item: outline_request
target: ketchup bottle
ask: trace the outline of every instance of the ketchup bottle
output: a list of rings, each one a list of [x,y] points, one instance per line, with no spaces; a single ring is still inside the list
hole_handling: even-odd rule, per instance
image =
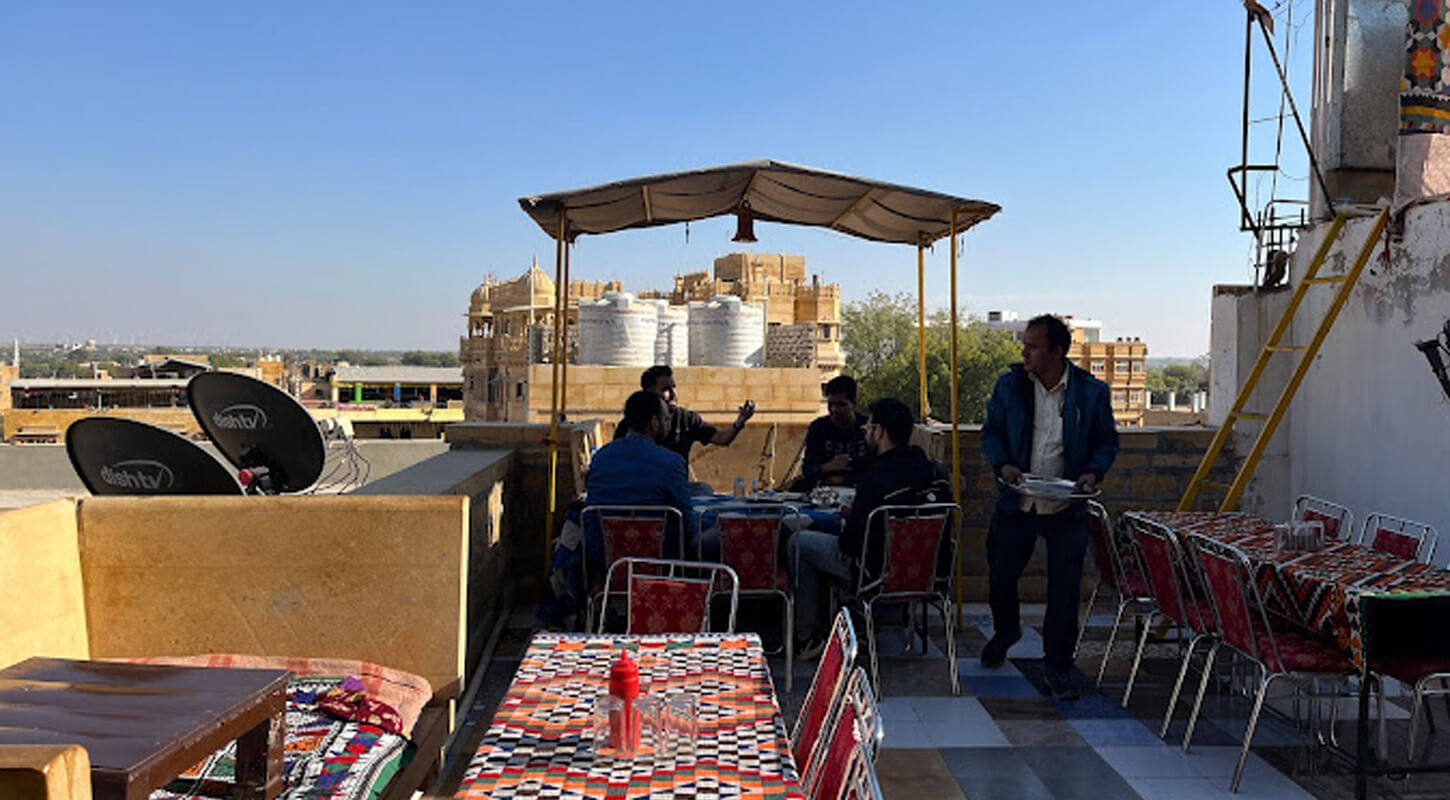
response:
[[[609,695],[618,698],[622,704],[622,709],[610,711],[610,746],[617,751],[632,752],[638,749],[640,742],[639,718],[634,707],[634,703],[639,693],[639,677],[638,668],[626,649],[612,666],[609,681]]]

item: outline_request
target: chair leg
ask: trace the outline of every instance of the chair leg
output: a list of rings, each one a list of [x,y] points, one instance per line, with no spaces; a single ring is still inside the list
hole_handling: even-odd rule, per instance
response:
[[[1137,673],[1139,669],[1142,655],[1145,648],[1147,639],[1151,631],[1154,619],[1158,616],[1157,612],[1151,612],[1143,626],[1139,641],[1128,676],[1127,683],[1121,703],[1122,707],[1127,708],[1134,686]]]
[[[1113,623],[1096,678],[1095,686],[1100,688],[1107,664],[1111,657],[1116,637],[1122,621],[1123,615],[1130,601],[1126,597],[1119,601],[1117,614]]]
[[[1208,652],[1193,707],[1182,739],[1181,750],[1185,755],[1189,750],[1193,734],[1207,687],[1211,678],[1214,662],[1221,643],[1215,639]]]
[[[791,693],[793,689],[793,659],[794,641],[793,618],[793,600],[788,594],[781,594],[785,611],[784,629],[785,633],[784,645],[786,670],[785,687],[787,694]]]
[[[953,617],[949,602],[943,596],[939,607],[943,617],[946,639],[946,652],[949,669],[949,678],[953,695],[958,696],[960,692],[954,635],[955,635]]]
[[[1230,785],[1230,793],[1237,793],[1238,788],[1249,752],[1253,736],[1269,687],[1275,676],[1267,676],[1262,679],[1256,695],[1254,705],[1249,718],[1239,758]]]
[[[1073,655],[1074,661],[1080,649],[1085,630],[1088,624],[1094,604],[1098,595],[1101,584],[1101,580],[1094,585],[1089,600],[1084,610],[1081,624],[1079,626],[1079,632],[1074,646]]]
[[[1416,683],[1414,690],[1408,725],[1407,742],[1407,763],[1413,762],[1415,755],[1415,746],[1417,722],[1419,713],[1423,702],[1423,680]],[[1426,706],[1427,718],[1430,714],[1430,708]]]
[[[876,697],[881,696],[880,688],[877,649],[875,639],[872,606],[871,602],[863,603],[864,611],[864,625],[866,632],[867,647],[869,652],[872,684]]]
[[[1176,707],[1186,675],[1190,666],[1191,658],[1198,644],[1204,638],[1203,634],[1193,638],[1188,644],[1182,660],[1175,684],[1170,696],[1162,725],[1160,731],[1160,738],[1166,738],[1172,717]]]

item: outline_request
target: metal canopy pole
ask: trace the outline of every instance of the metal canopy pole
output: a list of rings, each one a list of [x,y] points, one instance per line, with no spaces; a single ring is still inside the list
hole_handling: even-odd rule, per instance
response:
[[[567,400],[568,372],[569,367],[568,358],[568,306],[570,298],[570,266],[572,242],[565,241],[563,255],[563,275],[561,308],[562,316],[561,330],[562,330],[560,365],[561,374],[559,407],[556,415],[561,422],[567,420],[567,414],[568,404]]]
[[[918,276],[918,324],[919,366],[919,418],[923,423],[928,419],[929,411],[926,358],[926,345],[924,299],[924,245],[919,242],[917,246]]]
[[[546,525],[543,539],[545,543],[544,565],[546,576],[552,556],[552,543],[557,493],[557,473],[560,388],[560,345],[562,317],[560,309],[561,292],[560,285],[563,276],[565,220],[565,210],[561,207],[558,213],[556,240],[556,264],[554,310],[554,347],[551,359],[551,399],[549,445],[549,469]]]
[[[961,496],[961,474],[958,385],[958,319],[957,315],[958,295],[957,208],[951,210],[949,234],[950,248],[950,358],[951,362],[950,379],[950,408],[952,424],[950,441],[951,445],[953,502],[960,508]],[[956,610],[958,626],[962,623],[962,612],[964,601],[962,549],[958,547],[956,557]]]

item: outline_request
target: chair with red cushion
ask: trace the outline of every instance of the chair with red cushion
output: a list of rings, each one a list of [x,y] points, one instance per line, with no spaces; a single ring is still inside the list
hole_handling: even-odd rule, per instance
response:
[[[1237,791],[1256,725],[1269,689],[1275,681],[1286,680],[1313,688],[1316,681],[1328,678],[1339,683],[1355,672],[1349,658],[1334,645],[1291,630],[1273,627],[1252,574],[1252,567],[1246,555],[1233,546],[1200,534],[1188,534],[1187,542],[1198,566],[1213,608],[1216,626],[1222,643],[1257,667],[1259,683],[1235,771],[1230,784],[1230,792]],[[1196,719],[1201,697],[1193,713]]]
[[[848,611],[842,610],[837,614],[791,735],[791,747],[803,785],[807,784],[818,765],[814,758],[822,733],[837,707],[854,664],[857,651],[857,640]]]
[[[784,516],[797,512],[790,507],[773,505],[742,512],[722,512],[715,518],[719,534],[721,561],[736,571],[740,581],[740,597],[779,599],[783,607],[784,647],[786,666],[785,691],[793,691],[793,659],[794,621],[793,602],[787,572],[779,561],[779,536]]]
[[[1438,541],[1438,534],[1433,526],[1379,512],[1372,512],[1366,517],[1358,543],[1371,549],[1412,560],[1428,563],[1432,560]]]
[[[954,695],[959,693],[951,600],[955,579],[954,572],[961,521],[961,509],[953,503],[931,503],[920,505],[884,505],[873,510],[865,523],[869,532],[885,527],[880,575],[872,576],[868,569],[873,557],[870,551],[871,536],[865,538],[865,551],[856,560],[858,567],[849,601],[863,613],[867,646],[870,656],[872,684],[879,692],[879,668],[874,635],[873,613],[877,604],[906,603],[908,627],[911,623],[910,604],[920,602],[937,608],[943,618],[950,685]],[[926,644],[926,619],[923,613],[923,648]]]
[[[627,611],[626,634],[695,633],[709,632],[711,601],[720,584],[728,582],[730,603],[727,632],[733,632],[738,601],[738,581],[733,570],[722,564],[657,559],[623,558],[611,564],[605,586],[605,602],[618,591],[615,586],[623,584]],[[605,615],[601,614],[598,633],[604,633]]]
[[[876,773],[865,744],[858,746],[852,760],[843,800],[884,800],[885,797],[877,778]]]
[[[1124,708],[1128,705],[1149,633],[1153,630],[1155,621],[1161,617],[1193,635],[1185,651],[1160,731],[1160,737],[1166,737],[1193,656],[1201,642],[1209,643],[1199,689],[1200,696],[1206,687],[1218,647],[1212,608],[1208,600],[1199,596],[1195,590],[1194,572],[1176,535],[1165,526],[1140,517],[1128,517],[1128,527],[1154,599],[1154,609],[1145,620],[1122,702]],[[1189,720],[1183,739],[1183,751],[1188,750],[1197,716]]]
[[[812,800],[838,800],[844,796],[850,778],[854,760],[859,754],[870,763],[874,762],[885,734],[879,711],[874,699],[869,677],[863,668],[857,667],[850,675],[838,712],[827,726],[828,735],[822,737],[817,746],[820,751],[816,758],[821,767],[803,784]]]
[[[1352,514],[1348,508],[1339,504],[1310,495],[1300,495],[1293,503],[1292,522],[1319,522],[1323,527],[1325,540],[1330,541],[1338,539],[1348,540],[1352,538]]]
[[[684,532],[683,517],[679,510],[670,506],[636,505],[590,505],[581,510],[581,525],[586,532],[586,543],[581,548],[583,570],[588,586],[585,630],[593,629],[595,608],[604,616],[599,604],[604,598],[604,572],[620,558],[660,559],[667,555],[665,546],[668,531],[677,531],[679,552],[683,553]],[[597,524],[603,542],[603,561],[596,565],[590,563],[587,536]],[[623,591],[623,583],[609,587],[617,594]]]
[[[1101,591],[1107,589],[1118,596],[1117,609],[1096,677],[1096,685],[1100,686],[1125,614],[1130,606],[1137,606],[1140,613],[1152,611],[1152,597],[1139,567],[1135,564],[1131,569],[1125,561],[1123,550],[1114,534],[1114,528],[1106,509],[1095,501],[1088,501],[1089,546],[1099,575],[1092,590],[1079,630],[1077,645],[1074,649],[1074,657],[1079,648],[1094,605]]]

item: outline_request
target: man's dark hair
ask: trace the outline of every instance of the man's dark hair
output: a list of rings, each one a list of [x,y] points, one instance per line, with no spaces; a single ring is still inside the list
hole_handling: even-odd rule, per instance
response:
[[[909,443],[914,428],[915,420],[911,410],[905,403],[895,398],[888,397],[876,400],[869,406],[870,422],[881,426],[894,444],[901,445]]]
[[[659,377],[669,376],[672,377],[672,370],[670,366],[666,365],[654,365],[645,370],[641,375],[640,382],[642,391],[654,392],[655,383]]]
[[[855,403],[857,398],[857,383],[853,377],[845,375],[841,375],[831,379],[825,385],[822,395],[843,394],[850,402]]]
[[[1065,322],[1059,317],[1049,314],[1044,314],[1032,318],[1027,324],[1027,328],[1042,327],[1046,335],[1049,350],[1056,348],[1061,350],[1064,357],[1071,346],[1071,334]]]
[[[627,430],[643,433],[648,431],[649,422],[653,419],[663,420],[665,412],[665,405],[660,396],[650,391],[641,390],[633,393],[628,397],[624,409],[624,424]]]

